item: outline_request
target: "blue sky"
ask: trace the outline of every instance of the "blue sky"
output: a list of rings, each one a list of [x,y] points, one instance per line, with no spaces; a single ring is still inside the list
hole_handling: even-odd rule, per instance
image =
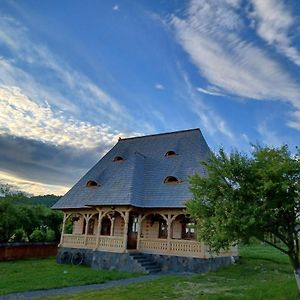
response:
[[[211,149],[215,150],[222,146],[228,151],[235,148],[241,151],[250,151],[250,143],[277,146],[288,143],[292,151],[299,144],[300,132],[300,1],[263,0],[133,1],[2,1],[0,2],[0,183],[7,183],[27,192],[38,194],[51,193],[62,194],[76,182],[101,156],[115,144],[119,136],[124,137],[173,131],[200,127]]]

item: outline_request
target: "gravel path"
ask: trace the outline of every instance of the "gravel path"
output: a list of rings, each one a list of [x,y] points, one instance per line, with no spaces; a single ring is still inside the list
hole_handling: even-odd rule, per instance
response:
[[[95,284],[79,286],[74,286],[62,288],[53,289],[45,290],[29,291],[25,292],[13,293],[2,296],[0,296],[0,300],[28,299],[39,298],[55,295],[64,294],[68,294],[77,293],[89,290],[104,289],[131,284],[132,283],[138,283],[152,280],[164,275],[160,274],[156,274],[154,275],[147,275],[139,277],[125,279],[110,281],[105,283],[99,284]]]

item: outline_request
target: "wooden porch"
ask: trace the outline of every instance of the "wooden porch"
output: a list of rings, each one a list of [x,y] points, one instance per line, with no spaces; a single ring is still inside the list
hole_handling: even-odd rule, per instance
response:
[[[122,253],[129,251],[136,251],[146,253],[181,256],[204,258],[210,258],[211,254],[207,251],[207,247],[201,242],[197,241],[192,223],[187,219],[182,209],[163,209],[139,210],[129,207],[98,207],[92,210],[80,210],[64,212],[64,218],[61,239],[59,247],[63,247],[87,249],[91,249],[95,251],[102,251]],[[236,246],[228,251],[221,252],[218,256],[236,256],[238,255]]]

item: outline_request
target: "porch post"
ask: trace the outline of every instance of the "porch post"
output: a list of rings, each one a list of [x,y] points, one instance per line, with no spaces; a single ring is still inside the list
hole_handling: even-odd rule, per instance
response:
[[[140,239],[141,235],[142,223],[142,216],[140,213],[138,216],[138,225],[137,240],[137,250],[141,249],[140,248]]]
[[[110,236],[113,236],[114,234],[114,229],[115,221],[115,217],[111,217],[110,219],[111,221]]]
[[[124,244],[123,249],[124,247],[124,252],[126,251],[127,247],[128,236],[128,232],[129,216],[129,211],[128,209],[125,213],[124,218],[124,231],[123,235],[124,239]]]
[[[60,242],[58,246],[59,247],[63,244],[63,240],[65,229],[65,224],[67,219],[70,215],[71,214],[64,213],[62,228],[60,240]]]
[[[97,249],[98,249],[100,241],[101,226],[102,224],[102,211],[98,209],[97,208],[98,214],[98,222],[97,226],[96,239],[96,245],[94,251]]]
[[[88,225],[90,219],[92,215],[93,214],[86,214],[86,216],[84,216],[85,220],[86,220],[85,229],[84,244],[86,246],[87,237]]]
[[[171,250],[171,228],[172,218],[170,213],[168,213],[167,222],[167,250],[169,254]]]

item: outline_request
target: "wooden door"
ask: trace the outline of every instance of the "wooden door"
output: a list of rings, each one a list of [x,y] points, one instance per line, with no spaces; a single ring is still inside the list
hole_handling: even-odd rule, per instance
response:
[[[127,249],[136,249],[137,245],[137,241],[138,223],[138,216],[134,214],[130,214],[129,218],[128,231],[128,236]]]

